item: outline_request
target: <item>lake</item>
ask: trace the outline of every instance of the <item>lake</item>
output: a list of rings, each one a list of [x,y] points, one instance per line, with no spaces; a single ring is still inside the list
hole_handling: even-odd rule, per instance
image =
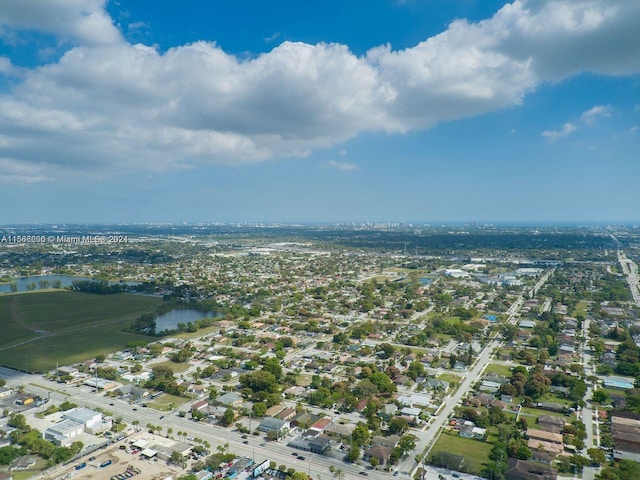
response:
[[[41,276],[35,276],[22,278],[14,280],[18,288],[18,292],[23,292],[28,290],[27,285],[32,282],[36,284],[36,290],[40,289],[39,281],[49,281],[49,288],[52,288],[52,283],[59,280],[62,288],[71,286],[73,281],[78,281],[76,280],[84,281],[88,280],[91,281],[95,279],[63,275],[43,275]],[[0,293],[10,293],[11,289],[10,284],[0,284]],[[128,285],[135,285],[139,282],[122,282]],[[113,283],[120,283],[118,282],[110,282]]]
[[[173,330],[177,329],[179,323],[184,323],[184,324],[205,318],[213,318],[222,316],[219,313],[205,312],[193,309],[177,309],[171,311],[156,318],[156,332],[162,332],[165,330]]]

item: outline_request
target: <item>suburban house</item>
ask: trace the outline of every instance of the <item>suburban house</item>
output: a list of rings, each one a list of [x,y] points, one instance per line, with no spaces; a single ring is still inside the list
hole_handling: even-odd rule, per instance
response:
[[[383,465],[387,463],[390,457],[392,449],[384,446],[376,445],[367,450],[364,454],[364,459],[369,462],[373,457],[377,458],[379,465]]]
[[[508,458],[508,468],[504,475],[507,480],[557,480],[557,471],[554,469],[542,464],[513,458]]]
[[[271,417],[267,417],[263,419],[258,428],[261,431],[267,433],[271,431],[277,432],[280,435],[285,434],[290,428],[290,422],[276,418]]]

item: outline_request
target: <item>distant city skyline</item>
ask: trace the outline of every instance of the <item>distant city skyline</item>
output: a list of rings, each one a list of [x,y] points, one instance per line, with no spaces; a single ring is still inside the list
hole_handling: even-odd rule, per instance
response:
[[[165,0],[2,0],[0,10],[0,223],[172,223],[257,222],[310,223],[369,222],[536,224],[633,224],[640,219],[640,3],[633,1],[582,0],[454,1],[391,0],[300,2],[264,2],[256,0],[178,2]]]

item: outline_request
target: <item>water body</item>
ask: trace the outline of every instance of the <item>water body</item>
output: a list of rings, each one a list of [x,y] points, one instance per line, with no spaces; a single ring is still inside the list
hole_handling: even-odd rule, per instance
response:
[[[428,285],[432,283],[433,281],[433,279],[424,277],[420,279],[420,282],[424,285]]]
[[[43,275],[41,276],[35,276],[22,278],[14,280],[18,288],[18,292],[23,292],[28,291],[27,285],[30,283],[36,283],[36,290],[40,289],[39,281],[49,281],[49,288],[52,288],[54,282],[59,280],[62,288],[71,286],[73,281],[94,281],[94,279],[63,275]],[[0,293],[11,293],[11,288],[10,284],[0,284]],[[128,285],[135,285],[140,282],[122,282]],[[121,283],[119,282],[110,282],[113,283]]]
[[[162,332],[165,330],[172,330],[177,329],[179,323],[183,323],[186,324],[190,322],[194,322],[199,319],[220,317],[220,314],[209,312],[205,312],[193,309],[177,309],[171,311],[156,318],[156,332]]]

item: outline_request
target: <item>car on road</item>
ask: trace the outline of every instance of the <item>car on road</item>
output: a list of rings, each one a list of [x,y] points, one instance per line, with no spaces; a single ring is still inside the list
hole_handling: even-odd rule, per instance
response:
[[[137,411],[137,408],[134,408],[131,410],[136,411]]]
[[[164,415],[163,415],[159,417],[160,420],[164,419]]]
[[[96,457],[95,456],[91,456],[89,459],[89,461],[92,461],[96,459]]]
[[[114,406],[114,403],[113,402],[108,404],[111,406]]]
[[[246,439],[247,437],[246,433],[245,435],[244,433],[241,437],[242,439]]]
[[[398,470],[397,472],[396,470],[393,474],[393,476],[398,476],[399,474]]]
[[[300,455],[296,457],[298,458],[296,459],[301,460],[305,460],[305,457]]]
[[[241,443],[246,444],[250,443],[247,441],[249,440],[245,440]]]
[[[364,476],[368,476],[368,472],[364,471],[360,471],[359,474]]]

